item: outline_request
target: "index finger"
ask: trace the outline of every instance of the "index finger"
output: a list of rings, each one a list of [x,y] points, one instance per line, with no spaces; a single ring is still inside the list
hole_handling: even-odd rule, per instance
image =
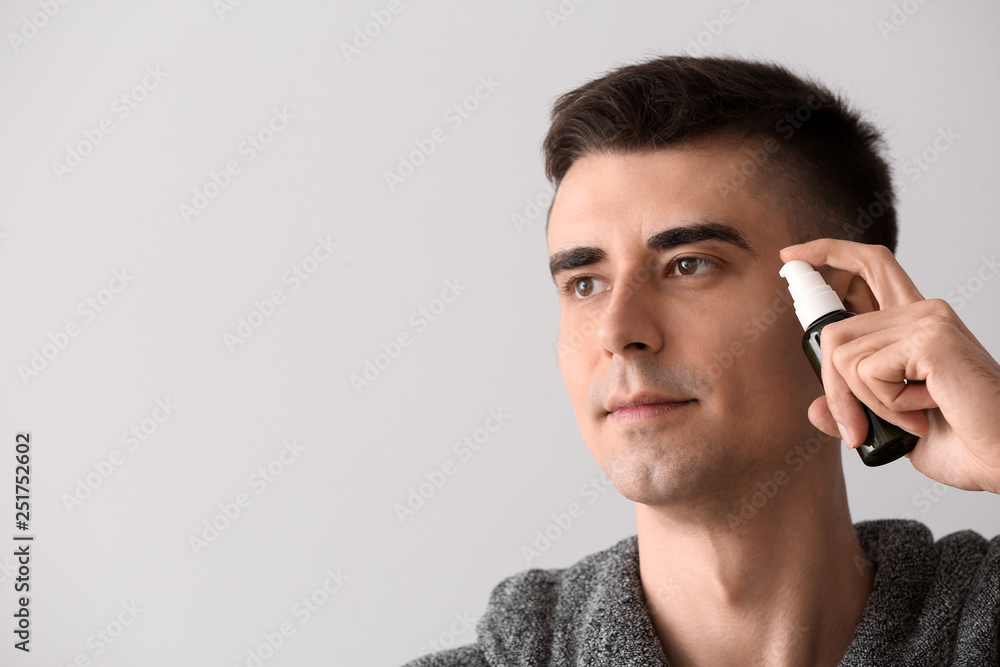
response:
[[[827,266],[851,272],[861,276],[871,289],[881,310],[904,306],[925,299],[899,264],[892,253],[886,246],[861,243],[838,239],[822,238],[784,248],[779,253],[783,262],[799,259],[806,261],[814,267]]]

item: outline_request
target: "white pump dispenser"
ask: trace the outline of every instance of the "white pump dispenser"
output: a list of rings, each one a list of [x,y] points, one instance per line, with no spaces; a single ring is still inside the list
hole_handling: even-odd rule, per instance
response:
[[[817,320],[828,313],[840,310],[846,310],[837,293],[826,283],[821,275],[807,262],[803,260],[793,260],[784,264],[778,274],[787,280],[789,291],[793,298],[795,312],[803,328],[807,329]]]

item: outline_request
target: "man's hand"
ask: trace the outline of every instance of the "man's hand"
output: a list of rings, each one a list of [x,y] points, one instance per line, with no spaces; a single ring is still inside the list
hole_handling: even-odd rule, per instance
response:
[[[936,481],[966,490],[985,490],[1000,494],[1000,366],[966,327],[946,300],[924,298],[887,247],[832,239],[819,239],[781,249],[780,256],[784,263],[799,258],[818,268],[825,265],[858,275],[867,283],[880,308],[825,326],[821,339],[823,395],[809,406],[809,420],[824,433],[843,438],[848,447],[854,448],[866,438],[868,422],[857,398],[882,418],[922,437],[908,456],[916,469]]]

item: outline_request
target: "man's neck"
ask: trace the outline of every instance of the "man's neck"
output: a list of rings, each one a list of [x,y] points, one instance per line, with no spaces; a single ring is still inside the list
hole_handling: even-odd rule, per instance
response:
[[[839,457],[835,472],[820,465],[806,467],[747,519],[718,511],[680,518],[680,508],[636,504],[640,574],[650,616],[671,667],[747,665],[785,666],[798,665],[836,666],[849,645],[873,585],[874,573],[871,568],[856,568],[857,557],[866,558],[851,523]]]

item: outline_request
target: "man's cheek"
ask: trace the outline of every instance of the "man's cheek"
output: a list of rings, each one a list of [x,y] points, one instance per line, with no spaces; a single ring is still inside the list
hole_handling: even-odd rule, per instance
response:
[[[702,340],[710,340],[718,363],[725,359],[731,363],[742,357],[751,349],[760,346],[769,346],[777,335],[781,337],[788,321],[783,302],[776,296],[773,302],[755,302],[752,306],[735,309],[732,302],[720,304],[712,321],[712,326],[704,332],[707,336]]]
[[[557,352],[557,359],[561,375],[574,408],[578,413],[582,409],[591,375],[590,367],[591,363],[590,358],[582,345],[573,345],[572,339],[560,334]]]
[[[594,322],[587,320],[579,321],[575,318],[568,317],[564,314],[561,320],[558,338],[558,348],[560,357],[568,358],[585,349],[587,345],[591,343],[596,332],[596,326]]]
[[[735,366],[741,364],[753,342],[745,334],[743,330],[744,319],[740,318],[730,318],[729,320],[721,322],[710,330],[703,332],[699,339],[708,346],[707,375],[713,381],[720,379]]]

